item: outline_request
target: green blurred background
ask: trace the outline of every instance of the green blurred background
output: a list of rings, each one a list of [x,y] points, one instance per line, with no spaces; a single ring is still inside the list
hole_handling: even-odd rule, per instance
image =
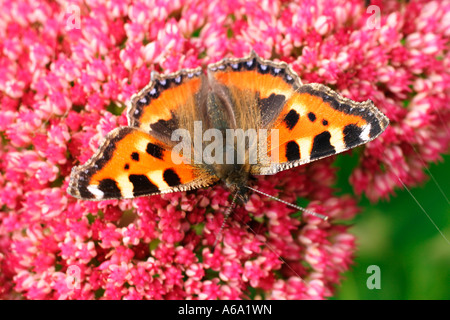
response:
[[[450,245],[433,225],[411,196],[407,190],[397,190],[395,195],[388,201],[381,201],[376,204],[371,204],[365,197],[361,197],[359,204],[363,211],[353,221],[351,230],[357,237],[357,247],[355,262],[351,270],[345,273],[342,286],[338,287],[334,299],[450,299]],[[430,178],[420,186],[409,189],[424,209],[431,217],[440,229],[446,238],[450,240],[450,205],[433,180]],[[348,181],[351,172],[357,164],[357,153],[340,155],[336,158],[335,165],[339,168],[337,187],[344,193],[353,193]],[[450,156],[444,156],[443,161],[430,166],[429,170],[434,177],[447,198],[450,198]],[[377,265],[380,269],[381,289],[368,289],[366,282],[372,273],[367,273],[367,268],[371,265]]]

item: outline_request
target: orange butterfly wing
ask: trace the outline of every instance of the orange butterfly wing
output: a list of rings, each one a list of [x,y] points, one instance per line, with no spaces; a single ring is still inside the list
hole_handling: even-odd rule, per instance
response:
[[[225,59],[209,67],[209,78],[221,85],[226,87],[233,101],[239,101],[233,105],[238,128],[270,129],[275,131],[272,137],[268,131],[268,140],[265,146],[260,145],[258,157],[258,163],[252,166],[251,174],[270,174],[341,152],[372,140],[384,131],[390,121],[369,101],[359,103],[343,97],[326,86],[319,84],[302,84],[296,73],[284,62],[277,63],[262,59],[253,52],[250,56],[242,59]]]
[[[139,129],[128,127],[119,127],[108,134],[95,155],[82,166],[73,167],[68,192],[75,197],[83,199],[98,200],[117,198],[130,198],[155,194],[189,190],[206,186],[215,182],[217,178],[208,174],[204,171],[184,162],[182,155],[172,152],[172,148],[149,134]]]

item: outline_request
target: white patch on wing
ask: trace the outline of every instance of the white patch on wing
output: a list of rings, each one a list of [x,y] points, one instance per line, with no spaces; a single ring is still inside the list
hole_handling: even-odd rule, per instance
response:
[[[311,137],[304,137],[306,138],[301,138],[296,140],[296,141],[299,146],[300,151],[301,159],[309,159],[313,144],[313,141]]]
[[[97,185],[90,185],[86,187],[89,191],[90,192],[94,195],[96,199],[102,199],[104,196],[104,192],[100,190],[99,190]]]
[[[366,124],[368,125],[364,126],[362,131],[360,135],[360,139],[364,141],[366,141],[370,140],[369,133],[370,135],[371,125],[372,124]]]
[[[123,174],[117,176],[116,179],[117,183],[121,188],[121,193],[124,198],[132,198],[134,197],[133,190],[134,187],[132,183],[130,182],[128,173],[121,173]]]
[[[330,135],[331,133],[330,143],[335,149],[336,153],[338,153],[346,149],[346,146],[344,142],[344,136],[341,128],[337,127],[333,127],[329,129]]]
[[[147,173],[148,178],[155,184],[157,185],[159,189],[162,189],[162,186],[166,186],[169,188],[171,187],[164,181],[163,176],[163,170],[156,170]]]

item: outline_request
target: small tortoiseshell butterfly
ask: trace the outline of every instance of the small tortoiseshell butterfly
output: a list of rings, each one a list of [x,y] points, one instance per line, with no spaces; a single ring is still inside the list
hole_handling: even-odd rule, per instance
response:
[[[83,165],[72,168],[68,192],[74,197],[89,200],[119,199],[190,190],[211,185],[223,181],[241,202],[247,201],[250,190],[249,185],[252,176],[271,174],[345,151],[374,139],[386,129],[389,121],[374,105],[372,101],[358,102],[345,98],[322,84],[302,84],[298,76],[286,63],[263,60],[253,51],[249,56],[241,59],[229,58],[208,66],[206,75],[201,68],[183,70],[165,75],[153,73],[151,83],[133,97],[127,113],[129,126],[117,128],[108,134],[95,155]],[[249,161],[250,153],[246,151],[244,161],[239,163],[197,161],[198,149],[194,144],[199,135],[195,130],[196,122],[201,124],[200,140],[209,128],[219,130],[225,138],[227,129],[257,130],[277,130],[277,140],[270,136],[245,144],[256,144],[259,152],[254,163]],[[185,129],[192,137],[190,146],[193,152],[177,151],[182,163],[175,161],[172,153],[179,142],[172,138],[177,129]],[[238,148],[234,139],[220,145],[225,156]],[[203,148],[212,142],[200,141]]]

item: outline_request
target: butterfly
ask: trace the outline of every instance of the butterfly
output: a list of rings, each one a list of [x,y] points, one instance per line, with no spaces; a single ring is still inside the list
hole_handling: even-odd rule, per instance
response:
[[[346,151],[374,139],[384,131],[389,123],[388,118],[376,108],[371,100],[356,102],[342,96],[328,87],[319,83],[302,84],[300,78],[287,63],[262,59],[253,50],[249,56],[242,58],[226,58],[216,63],[208,65],[205,73],[202,68],[186,69],[164,75],[153,72],[149,84],[132,97],[127,112],[128,126],[115,128],[106,137],[95,154],[85,164],[73,167],[67,192],[77,198],[88,200],[120,199],[191,190],[223,182],[241,203],[246,203],[252,190],[251,186],[255,176],[272,174]]]

